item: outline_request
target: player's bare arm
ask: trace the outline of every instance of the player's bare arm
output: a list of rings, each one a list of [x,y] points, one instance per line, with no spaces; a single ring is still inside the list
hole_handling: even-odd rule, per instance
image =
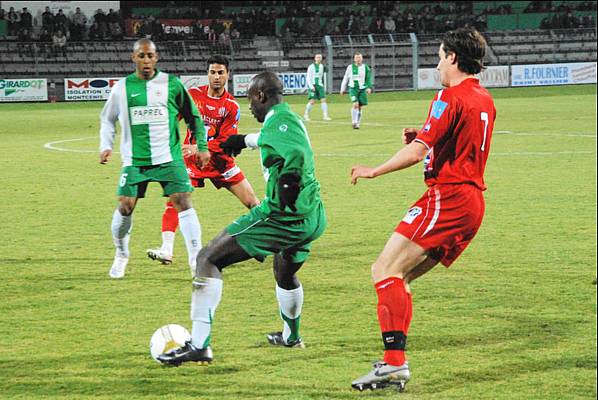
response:
[[[351,184],[355,185],[359,178],[371,179],[388,173],[407,168],[422,161],[428,152],[428,148],[421,142],[412,142],[399,151],[392,157],[384,163],[374,168],[365,166],[354,166],[351,170]]]

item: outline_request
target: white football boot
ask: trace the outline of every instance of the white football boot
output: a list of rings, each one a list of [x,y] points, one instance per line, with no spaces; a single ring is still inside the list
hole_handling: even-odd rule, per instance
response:
[[[174,256],[161,248],[157,248],[155,249],[147,249],[146,251],[147,255],[150,259],[158,261],[165,265],[169,265],[171,264]]]
[[[124,257],[116,255],[110,270],[109,273],[110,278],[116,279],[120,279],[124,277],[126,268],[128,263],[128,257]]]
[[[410,374],[407,362],[400,366],[390,365],[382,361],[379,361],[373,364],[374,369],[367,374],[353,381],[351,385],[355,389],[362,391],[366,389],[374,390],[377,389],[381,389],[393,385],[397,387],[398,391],[402,392],[410,378]]]

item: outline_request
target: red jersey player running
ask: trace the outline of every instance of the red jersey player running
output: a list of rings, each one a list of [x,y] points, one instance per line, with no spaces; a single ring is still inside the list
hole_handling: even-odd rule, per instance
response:
[[[351,171],[351,183],[356,184],[359,178],[372,178],[409,167],[424,160],[424,175],[428,190],[407,212],[372,267],[372,275],[378,299],[377,313],[385,349],[383,360],[375,363],[372,371],[352,382],[352,387],[359,390],[380,388],[395,384],[401,392],[411,376],[404,353],[412,312],[412,302],[409,283],[430,270],[439,262],[448,267],[457,259],[477,233],[483,218],[485,205],[482,193],[486,188],[483,177],[495,119],[495,109],[492,97],[473,76],[483,68],[486,42],[478,32],[468,27],[445,33],[440,46],[438,69],[444,89],[439,91],[432,102],[427,119],[422,129],[406,128],[403,132],[403,140],[406,146],[384,163],[376,167],[354,166]]]
[[[213,55],[207,60],[209,85],[189,89],[189,93],[196,105],[203,119],[207,134],[208,146],[211,157],[209,164],[200,170],[189,152],[195,140],[188,131],[183,146],[183,151],[188,172],[192,183],[194,187],[204,187],[204,179],[210,179],[217,189],[224,187],[231,192],[249,209],[260,203],[254,192],[252,187],[241,170],[235,163],[234,158],[224,153],[220,146],[229,136],[237,134],[240,115],[240,108],[234,97],[224,88],[229,76],[229,60],[223,55]],[[148,257],[164,264],[172,263],[175,234],[178,226],[178,215],[172,203],[168,200],[162,219],[162,244],[160,248],[147,250]],[[192,273],[194,273],[194,262],[190,262]]]

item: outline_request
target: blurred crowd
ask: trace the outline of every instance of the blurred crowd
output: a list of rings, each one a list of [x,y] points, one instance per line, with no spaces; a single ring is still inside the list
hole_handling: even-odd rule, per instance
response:
[[[439,33],[462,26],[472,26],[481,31],[486,30],[488,15],[513,14],[510,4],[502,2],[488,2],[486,8],[480,12],[474,13],[473,1],[436,2],[424,5],[413,2],[385,1],[320,2],[288,1],[203,2],[198,6],[181,6],[180,2],[161,3],[162,7],[157,14],[155,2],[144,15],[144,8],[125,9],[122,16],[120,11],[111,9],[107,13],[100,9],[91,17],[87,17],[78,7],[67,16],[60,9],[54,13],[47,6],[34,17],[26,7],[16,12],[12,6],[8,12],[0,8],[0,20],[7,20],[8,35],[22,42],[38,41],[48,43],[59,49],[67,41],[96,40],[121,40],[125,35],[125,19],[135,20],[134,35],[159,40],[181,40],[186,39],[207,41],[212,44],[228,45],[242,39],[253,39],[256,35],[275,36],[292,41],[299,37],[315,37],[325,35],[343,35],[404,33],[415,32],[419,34]],[[552,13],[541,22],[540,29],[551,29],[595,27],[593,15],[574,16],[573,11],[596,11],[596,1],[572,2],[530,1],[523,13]],[[194,21],[185,29],[165,29],[164,19]]]

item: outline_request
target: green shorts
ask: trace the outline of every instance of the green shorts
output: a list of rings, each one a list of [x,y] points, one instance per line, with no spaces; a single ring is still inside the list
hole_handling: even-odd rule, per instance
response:
[[[314,85],[315,89],[315,90],[308,89],[308,100],[321,100],[326,98],[326,93],[324,87],[320,85]]]
[[[192,192],[193,190],[183,159],[174,161],[153,166],[126,166],[122,168],[117,191],[117,195],[121,196],[143,198],[149,182],[159,182],[163,189],[163,196],[169,196],[174,193]]]
[[[326,215],[321,202],[318,207],[303,220],[293,221],[282,221],[262,215],[259,206],[254,208],[247,214],[240,217],[226,228],[227,233],[236,238],[240,246],[252,257],[263,262],[266,256],[280,253],[286,259],[294,263],[303,263],[308,258],[312,242],[322,235],[327,225]]]
[[[349,96],[352,103],[358,102],[360,106],[361,105],[368,105],[368,101],[366,89],[350,88],[349,89]]]

